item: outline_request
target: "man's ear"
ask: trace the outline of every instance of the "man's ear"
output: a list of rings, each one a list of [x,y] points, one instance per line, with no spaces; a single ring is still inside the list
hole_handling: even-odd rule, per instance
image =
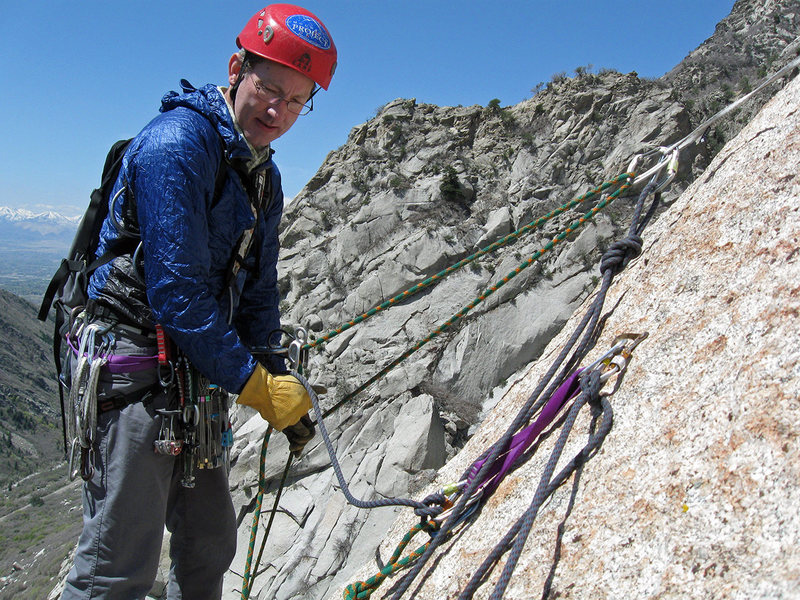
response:
[[[234,53],[231,57],[229,61],[229,83],[232,87],[235,84],[240,73],[243,63],[242,59],[238,53]]]

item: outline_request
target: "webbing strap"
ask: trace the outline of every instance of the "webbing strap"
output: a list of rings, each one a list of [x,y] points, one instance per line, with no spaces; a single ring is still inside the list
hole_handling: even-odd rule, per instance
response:
[[[576,396],[580,392],[579,378],[581,371],[577,370],[563,382],[550,398],[535,421],[512,437],[508,451],[503,455],[499,456],[497,461],[483,474],[475,489],[483,489],[484,496],[490,494],[498,485],[517,460],[531,445],[537,438],[542,431],[552,423],[556,416],[568,401]],[[471,486],[484,465],[488,459],[484,458],[474,462],[468,470],[467,485]]]

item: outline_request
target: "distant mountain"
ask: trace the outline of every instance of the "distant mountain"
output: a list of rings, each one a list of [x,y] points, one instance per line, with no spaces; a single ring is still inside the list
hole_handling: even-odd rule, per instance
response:
[[[3,333],[4,342],[0,349],[0,435],[6,442],[0,455],[0,486],[5,486],[10,481],[17,481],[30,473],[53,463],[61,456],[61,423],[57,389],[52,363],[52,324],[37,321],[34,306],[10,293],[0,290],[0,329]]]
[[[6,207],[0,207],[0,246],[4,249],[24,249],[38,251],[58,250],[65,252],[68,248],[73,237],[79,221],[79,217],[67,217],[55,212],[34,213],[25,209],[18,209]]]
[[[37,213],[24,209],[0,207],[0,287],[36,304],[63,256],[68,252],[78,224],[80,217],[68,217],[52,211]]]

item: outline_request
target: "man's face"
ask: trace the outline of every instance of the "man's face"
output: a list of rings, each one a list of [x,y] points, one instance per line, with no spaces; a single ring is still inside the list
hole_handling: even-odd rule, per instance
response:
[[[271,61],[265,60],[253,65],[245,74],[236,92],[234,107],[236,118],[247,140],[254,148],[262,149],[289,130],[296,120],[298,115],[291,112],[287,106],[287,101],[307,102],[315,86],[312,80],[293,69]],[[229,63],[229,82],[234,84],[241,68],[241,59],[235,54]]]

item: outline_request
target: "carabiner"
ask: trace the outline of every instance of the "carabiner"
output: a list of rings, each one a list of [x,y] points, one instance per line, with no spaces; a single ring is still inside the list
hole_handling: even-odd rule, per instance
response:
[[[140,237],[139,233],[131,231],[125,228],[124,224],[116,217],[116,205],[119,198],[126,192],[127,186],[122,186],[112,198],[109,204],[109,217],[117,232],[124,237],[132,238],[136,238]]]
[[[167,360],[166,364],[159,364],[157,371],[158,378],[160,383],[162,387],[166,389],[174,382],[175,378],[175,368],[174,364],[171,360]],[[165,366],[170,377],[165,378],[162,374]]]
[[[671,152],[670,156],[666,162],[667,174],[665,179],[659,183],[657,185],[653,193],[658,193],[670,184],[675,178],[677,174],[679,166],[679,150],[676,146]],[[653,176],[653,181],[655,181],[657,174]]]
[[[84,481],[88,481],[93,477],[94,471],[94,450],[93,446],[81,449],[81,477]]]
[[[632,185],[634,181],[636,171],[642,159],[642,154],[636,154],[631,161],[626,172],[630,175],[627,180],[628,184]]]
[[[588,366],[584,368],[581,374],[582,378],[592,371],[597,368],[602,364],[606,367],[612,357],[622,351],[624,347],[624,343],[618,342],[615,339],[615,342],[611,349],[609,350]]]
[[[111,332],[110,327],[103,336],[103,340],[100,345],[98,352],[98,356],[101,358],[107,358],[111,354],[115,347],[116,341],[115,335]]]
[[[98,327],[94,324],[87,324],[82,328],[79,338],[80,342],[78,350],[78,360],[81,360],[82,357],[86,357],[91,360],[94,356],[95,348],[95,337]]]
[[[73,482],[81,471],[81,466],[79,465],[75,468],[76,460],[81,450],[80,442],[76,436],[72,441],[70,448],[68,464],[68,479]]]
[[[618,335],[614,341],[614,349],[621,347],[614,355],[604,361],[604,371],[601,375],[601,383],[605,384],[609,380],[616,375],[617,379],[612,390],[606,393],[607,396],[613,395],[617,390],[621,384],[622,378],[628,367],[634,349],[645,339],[650,335],[647,331],[641,334],[631,333],[626,333]]]
[[[198,406],[195,404],[186,404],[183,409],[182,418],[183,422],[187,425],[196,427],[199,423],[199,418],[200,416]]]
[[[468,509],[477,503],[482,496],[485,488],[483,485],[478,488],[466,502],[462,510],[462,516],[467,514],[467,509]],[[435,521],[440,527],[444,522],[452,513],[455,507],[455,504],[431,520]]]

